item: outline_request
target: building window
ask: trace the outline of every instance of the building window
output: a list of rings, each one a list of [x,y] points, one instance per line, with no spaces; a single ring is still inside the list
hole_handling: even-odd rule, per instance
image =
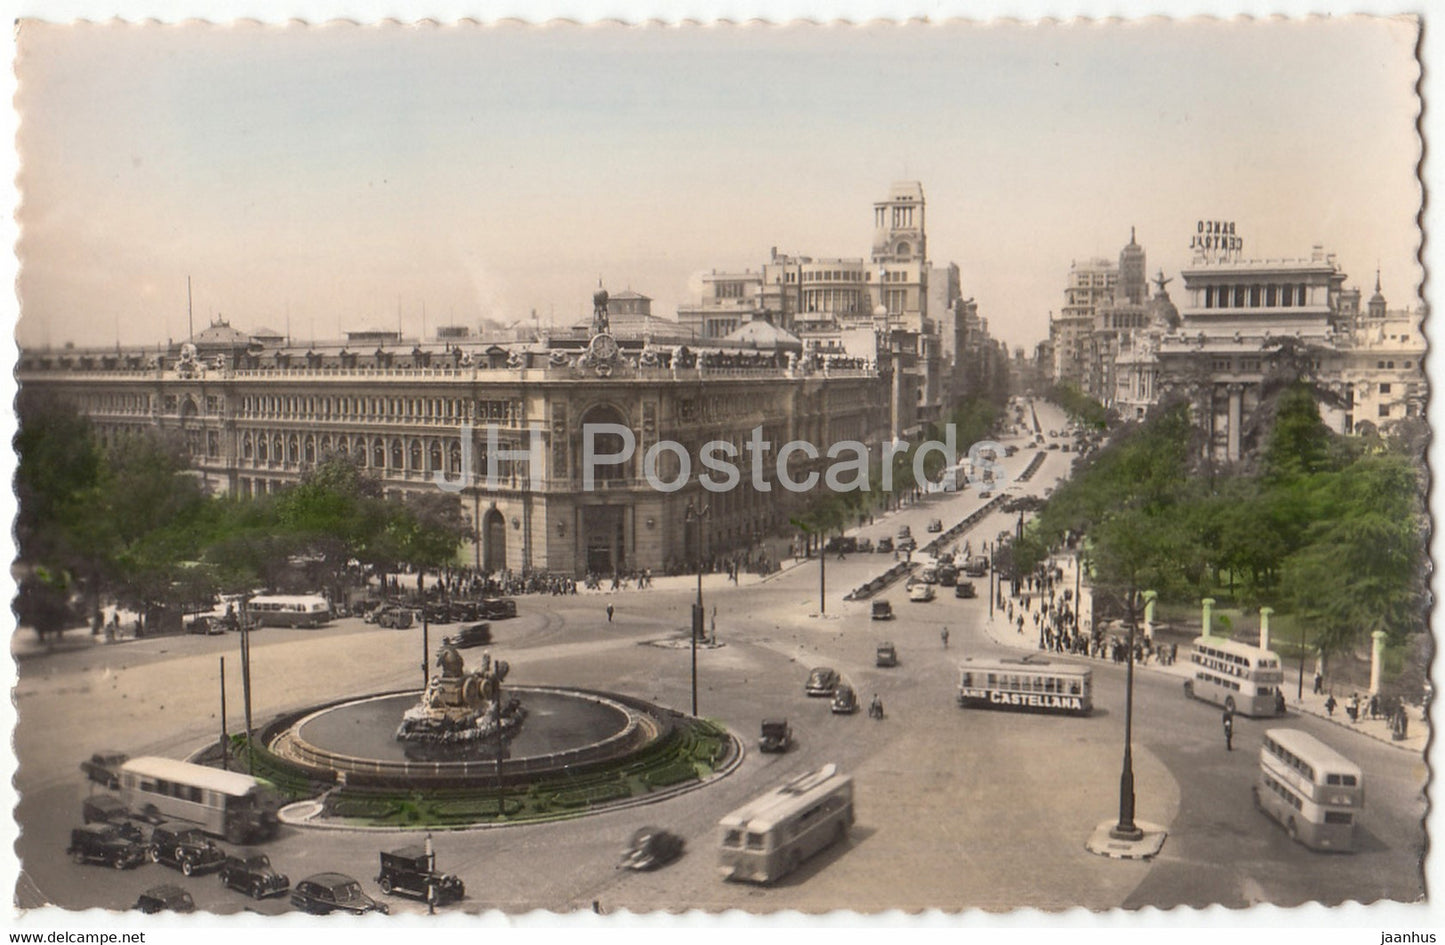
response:
[[[1386,418],[1390,416],[1390,404],[1380,404],[1378,407],[1378,416],[1382,418]]]
[[[1391,393],[1391,383],[1381,383],[1379,391],[1381,395],[1386,395]]]

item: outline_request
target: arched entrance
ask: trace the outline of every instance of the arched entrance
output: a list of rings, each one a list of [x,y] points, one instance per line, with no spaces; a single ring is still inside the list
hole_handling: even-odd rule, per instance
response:
[[[506,570],[506,522],[501,512],[494,507],[485,512],[482,525],[483,541],[483,570],[488,573]]]
[[[604,576],[627,570],[625,525],[627,506],[608,500],[606,490],[624,484],[632,476],[633,463],[597,465],[592,491],[586,490],[579,466],[579,485],[583,487],[582,530],[582,547],[585,571]],[[582,456],[581,433],[588,425],[601,424],[627,425],[627,419],[618,408],[609,404],[596,404],[581,414],[576,455]],[[596,437],[597,455],[620,454],[623,446],[622,437],[611,432]]]

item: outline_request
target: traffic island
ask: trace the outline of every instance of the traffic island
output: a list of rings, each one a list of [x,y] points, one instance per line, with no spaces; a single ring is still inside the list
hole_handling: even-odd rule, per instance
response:
[[[1086,848],[1090,853],[1115,859],[1150,859],[1160,852],[1167,836],[1167,830],[1162,826],[1136,820],[1137,836],[1117,836],[1118,819],[1114,818],[1100,823],[1086,842]]]

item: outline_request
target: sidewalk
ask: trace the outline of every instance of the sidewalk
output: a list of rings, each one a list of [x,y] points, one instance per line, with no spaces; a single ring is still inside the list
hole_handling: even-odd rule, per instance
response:
[[[1430,728],[1428,717],[1419,705],[1407,705],[1406,710],[1408,719],[1407,736],[1401,740],[1394,740],[1387,718],[1371,719],[1367,717],[1351,724],[1345,709],[1351,692],[1336,690],[1335,697],[1338,703],[1332,716],[1326,711],[1325,704],[1330,688],[1317,695],[1312,692],[1312,679],[1306,675],[1301,699],[1297,677],[1292,679],[1287,669],[1284,690],[1289,712],[1305,713],[1330,722],[1338,727],[1423,756],[1429,744]],[[1026,621],[1024,633],[1020,634],[1016,625],[1009,625],[1005,614],[995,610],[994,616],[984,619],[986,632],[995,643],[1025,652],[1038,653],[1038,636],[1030,621]],[[1181,652],[1178,663],[1164,667],[1152,661],[1134,664],[1136,672],[1170,674],[1182,682],[1194,675],[1186,653]],[[1060,557],[1055,564],[1064,570],[1063,587],[1072,589],[1075,580],[1073,559]],[[1081,613],[1092,613],[1089,585],[1080,582]],[[1088,664],[1097,662],[1113,664],[1111,660],[1064,654],[1061,659]],[[1361,692],[1363,711],[1368,701],[1368,693]],[[1014,601],[1017,615],[1018,599],[1010,598],[1006,590],[1005,597]]]

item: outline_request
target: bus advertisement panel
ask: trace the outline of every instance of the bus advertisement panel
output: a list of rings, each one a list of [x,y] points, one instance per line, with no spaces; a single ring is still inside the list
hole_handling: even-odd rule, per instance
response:
[[[1032,655],[1017,659],[977,660],[968,657],[961,666],[957,702],[962,708],[988,708],[1018,711],[1087,715],[1092,712],[1092,674],[1089,668],[1063,663],[1056,663]]]

